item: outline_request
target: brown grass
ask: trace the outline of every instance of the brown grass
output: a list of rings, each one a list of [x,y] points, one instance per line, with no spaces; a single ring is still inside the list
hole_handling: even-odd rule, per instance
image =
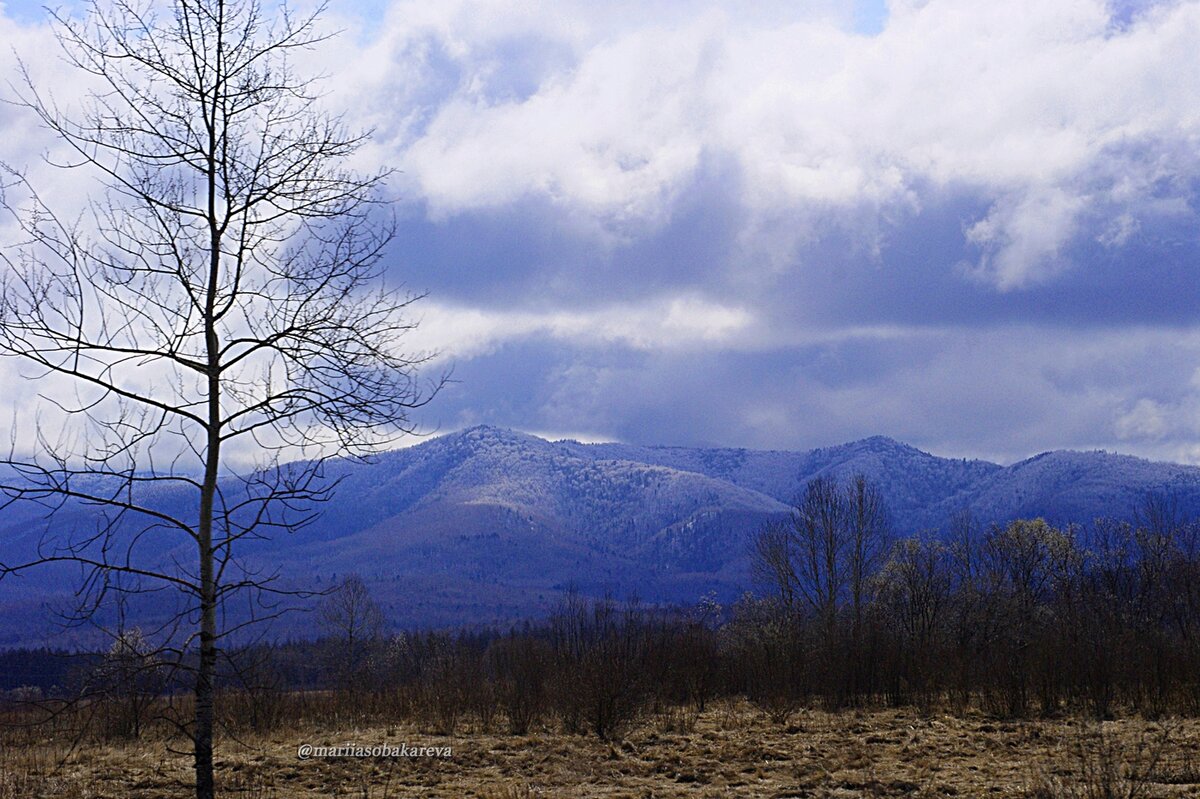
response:
[[[401,797],[476,797],[480,799],[532,799],[536,797],[795,797],[980,796],[1052,799],[1059,797],[1200,797],[1200,720],[1153,722],[1134,718],[1091,725],[1075,720],[998,721],[979,716],[923,716],[903,709],[836,713],[802,710],[782,727],[742,702],[717,702],[701,714],[676,710],[644,719],[618,744],[543,729],[522,737],[484,732],[463,725],[454,737],[430,735],[405,722],[338,727],[310,725],[282,733],[219,742],[217,770],[222,796],[246,799],[397,799]],[[163,739],[120,745],[84,744],[72,752],[64,743],[44,737],[7,741],[0,753],[0,799],[171,799],[188,796],[189,760],[185,754],[170,754]],[[334,745],[343,743],[453,746],[450,759],[297,759],[299,744]]]

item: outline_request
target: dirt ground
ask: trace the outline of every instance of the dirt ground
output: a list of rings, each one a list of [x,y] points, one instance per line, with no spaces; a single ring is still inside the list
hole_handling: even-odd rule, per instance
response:
[[[781,797],[974,796],[1039,798],[1104,796],[1105,786],[1114,789],[1113,796],[1200,797],[1200,720],[1152,722],[1135,718],[1088,725],[1075,720],[996,721],[982,717],[921,716],[912,711],[800,712],[786,725],[775,724],[745,703],[718,703],[699,715],[679,710],[645,718],[617,743],[547,731],[521,736],[467,730],[452,737],[425,734],[409,724],[333,729],[305,728],[253,740],[221,740],[218,749],[218,782],[223,796],[262,799],[453,797],[524,799],[528,797]],[[189,759],[185,753],[170,753],[162,740],[117,747],[83,746],[69,755],[62,744],[44,742],[8,747],[0,753],[0,799],[75,799],[171,799],[188,796]],[[450,757],[297,757],[301,746],[452,747]]]

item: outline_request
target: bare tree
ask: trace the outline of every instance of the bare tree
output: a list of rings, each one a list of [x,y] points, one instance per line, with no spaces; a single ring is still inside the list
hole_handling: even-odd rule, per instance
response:
[[[910,689],[916,691],[918,699],[925,705],[930,701],[928,682],[934,671],[932,664],[941,650],[938,639],[943,627],[943,617],[950,601],[952,587],[946,547],[938,541],[915,536],[900,541],[893,547],[890,557],[878,576],[879,591],[877,599],[889,627],[899,645],[899,661],[896,667]]]
[[[854,635],[858,637],[862,625],[864,612],[870,599],[871,577],[880,569],[887,554],[890,541],[890,524],[884,500],[877,487],[861,474],[854,476],[844,490],[849,539],[847,567]]]
[[[498,702],[506,713],[510,733],[524,736],[544,712],[547,701],[547,681],[554,653],[545,641],[528,634],[523,635],[513,634],[495,641],[486,650],[486,658],[495,678]]]
[[[385,616],[379,605],[371,596],[369,590],[359,575],[351,574],[342,581],[338,588],[323,599],[318,607],[319,621],[324,631],[336,645],[337,649],[333,656],[339,688],[349,686],[352,690],[359,684],[371,647],[380,642],[385,626]]]
[[[847,549],[849,542],[847,511],[845,498],[837,482],[831,478],[822,477],[810,481],[801,500],[792,516],[792,526],[799,555],[797,572],[800,591],[811,607],[831,628],[844,595],[847,581]]]
[[[336,481],[323,479],[323,463],[333,455],[365,457],[411,427],[410,412],[435,394],[439,381],[422,382],[418,369],[426,358],[401,351],[402,335],[413,326],[403,313],[416,296],[375,287],[394,225],[380,215],[383,172],[361,177],[344,166],[364,137],[347,131],[341,117],[320,111],[315,83],[292,70],[294,59],[323,41],[318,16],[266,9],[256,0],[95,0],[82,19],[53,16],[66,58],[99,87],[79,110],[65,109],[26,76],[21,100],[74,156],[63,165],[99,176],[106,189],[79,218],[55,213],[18,170],[6,166],[3,204],[20,228],[20,239],[5,251],[0,301],[0,352],[24,359],[74,433],[55,437],[42,427],[32,455],[10,454],[3,489],[9,499],[40,502],[50,511],[92,510],[88,525],[68,525],[66,512],[31,557],[0,565],[0,578],[43,564],[67,562],[84,568],[76,615],[86,619],[114,592],[173,591],[178,600],[169,624],[148,638],[179,630],[173,652],[179,663],[195,663],[195,716],[187,728],[193,749],[197,797],[213,797],[214,676],[220,644],[252,619],[226,620],[235,598],[258,619],[277,611],[269,596],[289,587],[239,556],[239,544],[309,523]]]
[[[794,616],[812,617],[817,625],[817,641],[823,652],[821,659],[824,685],[829,692],[828,698],[839,704],[871,681],[870,673],[876,659],[869,650],[876,644],[864,627],[864,618],[872,598],[873,577],[882,565],[889,530],[886,509],[879,491],[861,474],[843,484],[825,475],[809,481],[786,521],[766,526],[756,537],[752,563],[756,576],[776,591],[784,610]]]
[[[1035,659],[1042,648],[1038,646],[1045,635],[1049,615],[1046,609],[1063,588],[1077,553],[1074,528],[1057,529],[1039,517],[1032,520],[1016,519],[1006,526],[994,525],[986,533],[981,553],[990,607],[988,613],[998,622],[989,644],[995,656],[993,664],[1001,710],[1017,717],[1027,712],[1035,673]]]
[[[752,563],[755,576],[775,590],[785,605],[810,611],[831,624],[840,608],[849,603],[856,625],[860,622],[869,597],[870,578],[880,567],[886,551],[889,530],[885,505],[877,489],[863,475],[857,475],[844,486],[832,478],[823,476],[809,481],[786,521],[767,525],[755,539]]]
[[[801,593],[799,584],[800,576],[797,571],[798,546],[794,536],[795,516],[785,521],[769,522],[763,525],[753,540],[751,554],[751,570],[754,580],[774,593],[780,606],[788,612],[795,612],[806,598]]]
[[[786,521],[767,525],[756,538],[752,568],[759,579],[773,586],[786,606],[797,610],[806,609],[831,623],[845,591],[847,575],[845,567],[848,538],[846,504],[841,489],[833,478],[819,477],[809,482]]]

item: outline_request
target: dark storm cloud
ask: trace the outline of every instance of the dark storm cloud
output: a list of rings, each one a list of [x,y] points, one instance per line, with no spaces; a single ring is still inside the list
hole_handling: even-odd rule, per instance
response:
[[[788,260],[747,283],[738,278],[757,265],[740,250],[739,213],[730,189],[738,180],[727,174],[697,178],[666,225],[631,240],[598,245],[593,236],[575,229],[568,213],[545,202],[530,200],[493,211],[463,213],[437,223],[416,212],[403,221],[394,257],[410,286],[433,287],[439,301],[468,303],[486,308],[576,308],[673,292],[699,290],[726,302],[751,304],[773,324],[833,327],[878,324],[933,326],[1038,324],[1051,326],[1190,325],[1200,318],[1197,266],[1200,262],[1200,219],[1192,212],[1197,196],[1188,196],[1183,210],[1168,215],[1142,216],[1124,241],[1105,243],[1103,237],[1112,217],[1087,218],[1057,254],[1055,276],[1037,284],[1004,291],[972,277],[963,268],[978,257],[978,248],[967,240],[966,230],[987,213],[988,201],[978,192],[924,189],[918,211],[899,210],[899,219],[876,219],[866,236],[862,229],[819,225],[811,241],[796,245]]]
[[[743,214],[736,201],[737,174],[728,165],[704,164],[680,196],[666,224],[647,228],[634,221],[600,231],[582,225],[574,212],[542,197],[531,197],[497,208],[463,212],[444,219],[431,219],[420,204],[405,207],[390,259],[409,286],[434,288],[440,301],[470,303],[481,307],[537,309],[590,306],[599,301],[615,302],[633,300],[656,293],[724,283],[737,246],[738,225]]]

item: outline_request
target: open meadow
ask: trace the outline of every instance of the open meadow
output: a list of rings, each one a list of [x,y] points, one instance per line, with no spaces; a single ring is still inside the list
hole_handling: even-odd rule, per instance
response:
[[[1068,718],[1007,721],[968,712],[959,716],[918,713],[909,709],[830,712],[802,710],[780,725],[746,702],[721,699],[699,713],[674,707],[644,717],[613,742],[544,728],[519,736],[482,728],[478,721],[460,725],[454,736],[431,734],[416,722],[303,722],[264,734],[249,733],[220,741],[216,766],[219,795],[249,799],[398,799],[402,797],[479,797],[483,799],[534,797],[871,797],[884,796],[1105,797],[1200,797],[1200,719],[1151,721],[1135,717],[1100,723]],[[8,729],[0,753],[0,799],[165,799],[192,795],[190,760],[181,741],[164,741],[165,732],[156,730],[137,742],[114,744],[83,740],[76,748],[41,733]],[[298,757],[302,746],[452,747],[448,757]]]

